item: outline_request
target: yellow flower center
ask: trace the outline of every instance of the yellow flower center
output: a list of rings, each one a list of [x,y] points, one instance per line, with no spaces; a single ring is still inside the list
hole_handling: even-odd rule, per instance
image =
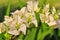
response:
[[[31,13],[27,19],[28,24],[31,20],[32,16]]]
[[[16,28],[17,30],[20,26],[20,24],[16,23]]]
[[[55,20],[59,18],[60,17],[56,14],[55,13],[54,18]]]

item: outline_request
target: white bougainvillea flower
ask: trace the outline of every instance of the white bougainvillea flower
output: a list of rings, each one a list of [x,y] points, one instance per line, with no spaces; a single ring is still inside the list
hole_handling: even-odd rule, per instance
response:
[[[60,17],[60,12],[58,14]]]
[[[11,25],[10,24],[13,20],[13,18],[8,16],[5,16],[5,19],[3,23],[5,26],[7,25]]]
[[[50,15],[49,18],[50,22],[47,24],[50,26],[56,26],[57,25],[56,21],[53,16],[54,15]]]
[[[29,12],[34,11],[39,11],[38,5],[38,1],[34,1],[32,0],[27,2],[27,7],[28,11],[31,11]]]
[[[36,17],[35,12],[39,12],[40,8],[38,6],[38,1],[31,0],[27,2],[27,6],[22,8],[20,9],[22,10],[17,10],[14,12],[10,14],[13,14],[9,17],[10,16],[5,16],[4,20],[5,18],[4,22],[0,23],[0,33],[4,32],[5,31],[10,34],[14,35],[18,35],[21,34],[21,31],[25,36],[26,34],[27,27],[28,28],[31,26],[29,25],[33,23],[35,26],[36,27],[38,27],[38,23],[35,17]],[[50,26],[54,26],[52,27],[57,28],[57,26],[60,30],[60,19],[58,19],[58,15],[59,17],[60,15],[60,13],[56,14],[57,13],[55,7],[52,8],[52,12],[48,11],[50,10],[49,5],[48,3],[47,5],[45,5],[42,11],[42,13],[40,13],[40,19],[42,23],[46,23]],[[54,19],[56,19],[57,17],[57,20]]]
[[[10,16],[5,16],[5,21],[3,23],[5,27],[6,31],[6,32],[10,34],[15,35],[15,32],[14,31],[16,31],[15,24],[16,26],[16,22],[13,22],[13,18],[9,17]],[[12,33],[14,32],[14,34]],[[6,28],[7,28],[8,29],[6,29]],[[17,31],[17,33],[18,33],[18,32]],[[16,33],[16,35],[17,35],[17,34]]]
[[[45,15],[41,13],[40,14],[40,19],[43,24],[44,22],[44,17]]]
[[[52,9],[52,14],[54,15],[56,12],[56,10],[54,6]]]
[[[49,13],[48,12],[44,13],[46,14],[40,13],[40,18],[42,21],[43,24],[44,22],[47,23],[49,22]]]
[[[7,26],[9,26],[9,30],[7,32],[10,34],[15,35],[19,35],[20,32],[16,29],[20,26],[15,26],[17,25],[16,22],[17,21],[13,21],[8,24],[11,24]]]
[[[44,7],[43,12],[49,12],[49,4],[46,4]]]
[[[12,15],[14,22],[15,20],[18,24],[21,23],[22,25],[23,20],[21,18],[20,11],[18,10],[16,10]]]
[[[42,20],[43,24],[44,22],[47,23],[49,22],[49,14],[50,16],[49,8],[49,4],[45,5],[45,7],[43,8],[43,12],[41,13],[40,14],[40,19]]]
[[[19,35],[20,34],[19,28],[20,28],[20,25],[22,25],[22,21],[23,21],[17,13],[18,16],[16,16],[16,14],[13,14],[13,16],[15,16],[15,17],[12,18],[8,16],[5,16],[5,21],[3,22],[5,24],[5,27],[8,26],[7,28],[9,28],[8,30],[6,30],[9,34],[12,34],[12,35]],[[21,31],[23,32],[21,28]],[[25,33],[23,33],[25,35]],[[18,13],[18,12],[17,12]],[[16,18],[15,18],[16,17]],[[22,27],[21,27],[22,28]],[[24,31],[25,31],[25,30]]]
[[[36,19],[33,19],[32,22],[37,28],[38,26],[38,24]]]
[[[5,31],[5,25],[4,27],[3,23],[0,23],[0,34]]]
[[[15,19],[13,20],[17,20],[17,18],[20,12],[18,11],[20,10],[17,10],[13,13],[11,13],[13,18]]]
[[[58,19],[57,22],[57,26],[60,31],[60,19]]]
[[[54,20],[54,18],[52,14],[49,15],[49,19],[52,23]]]
[[[34,1],[34,11],[39,12],[40,8],[38,6],[38,1]]]
[[[20,32],[17,30],[9,30],[8,33],[14,35],[19,35]]]
[[[26,34],[26,26],[22,25],[23,24],[23,20],[20,15],[20,13],[23,13],[22,9],[21,11],[17,10],[13,13],[12,14],[11,18],[12,17],[13,18],[12,21],[8,22],[5,23],[8,24],[6,23],[10,24],[7,26],[9,26],[9,30],[7,32],[10,34],[15,35],[19,35],[21,30],[24,35]],[[8,21],[11,19],[7,20]],[[24,30],[22,29],[25,28]],[[24,27],[23,28],[23,26],[24,26]],[[20,31],[19,32],[19,30],[20,30]],[[13,34],[13,32],[14,32],[14,33]]]
[[[24,24],[22,24],[18,30],[19,31],[21,31],[25,36],[26,34],[26,25]]]
[[[40,14],[40,18],[43,23],[45,22],[46,23],[50,26],[58,25],[57,24],[55,19],[54,21],[54,18],[51,14],[47,16],[44,14]]]
[[[29,12],[31,13],[27,12],[25,16],[26,16],[26,23],[28,26],[28,28],[31,23],[33,23],[37,28],[38,26],[38,25],[37,21],[35,17],[35,13],[33,12]]]
[[[14,35],[19,35],[21,31],[22,31],[22,32],[25,36],[26,32],[26,26],[19,23],[18,25],[18,22],[16,20],[12,20],[14,21],[10,22],[8,26],[9,26],[9,30],[7,30],[8,33]],[[19,19],[19,21],[20,21],[20,20]],[[19,32],[19,30],[20,30],[20,31]]]
[[[57,13],[55,7],[53,7],[52,10],[52,15],[54,15],[54,19],[56,20],[59,19],[59,13]]]
[[[13,19],[12,17],[6,16],[5,17],[5,22],[11,22]],[[8,21],[8,20],[9,20],[10,21]]]
[[[14,12],[12,15],[15,16],[13,18],[16,17],[17,22],[18,21],[19,24],[19,20],[22,20],[20,21],[22,23],[24,22],[24,23],[30,24],[30,23],[34,23],[34,24],[37,26],[37,20],[35,19],[35,13],[27,13],[29,11],[29,9],[27,10],[26,7],[24,7],[20,11],[17,10],[17,11]],[[27,3],[29,6],[27,6],[28,9],[29,7],[31,8],[30,10],[32,10],[34,12],[34,10],[38,9],[38,2],[34,1],[34,4],[33,1],[30,1]],[[36,6],[36,9],[34,8]],[[30,7],[30,5],[32,6]],[[28,21],[30,22],[28,23]],[[35,24],[34,22],[36,22]],[[30,2],[32,2],[30,3]],[[24,21],[22,22],[22,21]],[[32,5],[31,4],[32,4]],[[32,17],[31,16],[32,16]],[[33,17],[34,16],[34,17]],[[26,20],[27,20],[27,21]]]
[[[60,31],[60,11],[58,14],[59,17],[57,21],[56,20],[57,24],[57,27]]]
[[[56,26],[57,25],[56,21],[52,21],[54,22],[46,23],[50,26]]]
[[[20,11],[20,15],[21,15],[23,14],[23,16],[26,11],[27,10],[26,7],[23,7]]]
[[[45,12],[40,13],[40,16],[41,22],[46,23],[50,26],[56,26],[57,24],[55,18],[54,20],[54,15],[56,14],[51,14],[49,11],[49,4],[48,4],[44,7],[43,11]],[[56,12],[54,7],[53,10],[55,12]]]

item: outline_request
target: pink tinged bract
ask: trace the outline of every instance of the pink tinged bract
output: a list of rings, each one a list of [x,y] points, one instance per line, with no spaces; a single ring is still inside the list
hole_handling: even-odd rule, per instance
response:
[[[17,30],[9,30],[8,33],[14,35],[19,35],[19,31]]]
[[[37,20],[33,20],[32,22],[37,28],[38,26]]]
[[[22,24],[19,29],[18,31],[21,31],[25,36],[26,34],[26,29],[27,29],[25,24]]]

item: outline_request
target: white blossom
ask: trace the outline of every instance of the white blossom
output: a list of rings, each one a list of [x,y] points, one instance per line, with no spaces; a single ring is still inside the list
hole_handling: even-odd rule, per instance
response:
[[[44,7],[43,12],[49,12],[49,4],[46,4]]]
[[[32,22],[37,28],[38,26],[38,25],[37,21],[35,17],[35,13],[33,12],[29,12],[31,13],[27,12],[25,16],[26,16],[26,23],[29,28],[29,26]]]
[[[0,34],[5,31],[5,25],[4,27],[3,23],[0,23]]]
[[[24,24],[22,24],[19,29],[20,32],[21,30],[23,34],[26,35],[26,25]]]
[[[34,11],[39,11],[40,8],[38,8],[38,1],[31,1],[33,0],[27,2],[27,7],[28,11],[31,11],[29,12]]]
[[[44,7],[43,11],[45,12],[40,13],[40,16],[41,22],[46,23],[50,26],[56,26],[57,24],[55,18],[54,20],[54,15],[56,14],[51,14],[49,11],[49,4],[48,4]],[[56,12],[55,8],[53,8],[53,11]]]
[[[8,33],[14,35],[19,35],[20,32],[17,30],[9,30]]]

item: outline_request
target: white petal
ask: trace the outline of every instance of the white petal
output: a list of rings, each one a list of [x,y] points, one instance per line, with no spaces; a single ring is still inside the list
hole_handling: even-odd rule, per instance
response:
[[[29,12],[33,11],[33,1],[28,1],[27,4],[28,11],[31,11]]]
[[[44,7],[44,11],[47,12],[49,11],[49,4],[48,4]]]
[[[0,23],[0,33],[4,32],[5,30],[5,25],[4,27],[3,23]]]
[[[20,10],[20,14],[23,13],[27,12],[26,11],[26,7],[24,7]]]
[[[19,29],[20,32],[21,30],[23,34],[26,35],[26,25],[24,24],[22,24]]]
[[[15,35],[19,35],[19,31],[15,30],[11,30],[7,32],[10,34]]]
[[[58,21],[57,19],[57,24],[60,24],[60,18]]]
[[[53,26],[57,25],[56,21],[55,21],[48,23],[49,26]]]
[[[60,12],[58,14],[60,17]]]
[[[49,4],[48,5],[47,3],[46,8],[49,8]]]
[[[5,16],[5,21],[7,22],[11,22],[13,19],[11,17],[7,16]]]
[[[37,28],[38,26],[38,24],[36,19],[31,22],[34,24]]]
[[[17,14],[21,11],[17,10],[13,13]]]
[[[22,24],[23,22],[23,21],[20,17],[19,15],[17,18],[17,22]]]
[[[10,30],[12,30],[16,29],[15,25],[16,27],[16,21],[13,21],[9,24],[10,28],[9,26]]]
[[[35,1],[34,4],[34,11],[38,11],[38,2]]]
[[[44,14],[40,13],[40,18],[43,23],[45,21],[44,17]]]
[[[56,11],[55,7],[53,7],[52,14],[54,15]]]
[[[50,21],[54,21],[54,17],[51,15],[49,16],[50,20]]]

